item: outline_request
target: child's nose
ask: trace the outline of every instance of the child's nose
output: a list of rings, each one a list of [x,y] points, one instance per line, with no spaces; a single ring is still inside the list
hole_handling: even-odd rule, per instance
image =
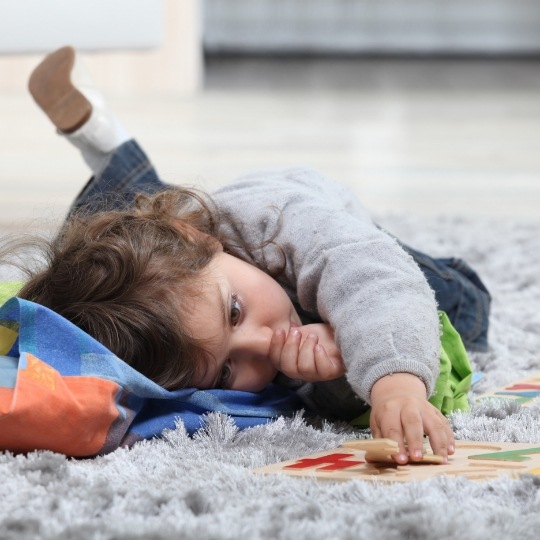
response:
[[[270,327],[266,326],[252,329],[246,329],[238,341],[236,349],[240,355],[247,355],[264,359],[268,357],[273,331]]]

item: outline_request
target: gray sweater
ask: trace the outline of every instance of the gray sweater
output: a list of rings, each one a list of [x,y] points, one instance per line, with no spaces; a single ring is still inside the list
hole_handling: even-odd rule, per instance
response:
[[[214,192],[213,197],[221,211],[239,226],[226,225],[227,233],[236,235],[249,243],[261,244],[279,230],[275,240],[286,253],[286,270],[278,279],[295,305],[299,306],[304,320],[321,320],[331,325],[347,368],[346,377],[353,391],[368,404],[372,387],[379,378],[397,372],[409,372],[422,378],[431,396],[439,367],[439,323],[434,295],[418,266],[392,237],[377,227],[350,190],[323,177],[316,171],[303,168],[291,168],[253,172]],[[274,246],[270,245],[246,254],[259,267],[277,268],[282,260]]]

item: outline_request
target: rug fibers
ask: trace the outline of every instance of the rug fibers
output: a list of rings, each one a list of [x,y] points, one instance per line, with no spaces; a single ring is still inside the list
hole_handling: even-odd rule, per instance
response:
[[[210,413],[198,433],[191,439],[181,424],[158,440],[146,441],[92,460],[75,460],[43,450],[25,456],[0,453],[0,539],[261,539],[403,539],[537,539],[540,528],[540,477],[503,478],[481,482],[458,478],[440,477],[425,481],[392,485],[359,481],[332,483],[274,475],[264,476],[253,475],[252,468],[332,448],[350,436],[367,437],[367,432],[352,433],[347,426],[334,424],[308,425],[300,415],[239,432],[227,416]],[[423,219],[398,214],[379,216],[379,223],[410,245],[437,256],[461,256],[479,272],[493,295],[489,353],[472,355],[473,365],[485,375],[471,394],[471,412],[454,414],[450,419],[457,439],[540,443],[540,402],[527,408],[495,399],[476,404],[473,397],[491,388],[540,372],[540,220],[480,219],[449,217]]]

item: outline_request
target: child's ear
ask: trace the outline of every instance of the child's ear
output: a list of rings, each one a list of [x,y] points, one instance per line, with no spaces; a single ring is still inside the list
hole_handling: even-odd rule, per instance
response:
[[[175,226],[183,236],[187,236],[188,240],[193,241],[201,241],[210,242],[215,245],[217,251],[223,251],[223,246],[220,241],[208,234],[199,230],[191,225],[188,224],[180,220],[176,220]]]

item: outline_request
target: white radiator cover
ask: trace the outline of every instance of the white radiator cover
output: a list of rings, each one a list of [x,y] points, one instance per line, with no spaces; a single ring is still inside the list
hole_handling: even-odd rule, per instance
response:
[[[540,51],[540,0],[204,0],[204,46],[208,52],[325,53],[527,53]]]

